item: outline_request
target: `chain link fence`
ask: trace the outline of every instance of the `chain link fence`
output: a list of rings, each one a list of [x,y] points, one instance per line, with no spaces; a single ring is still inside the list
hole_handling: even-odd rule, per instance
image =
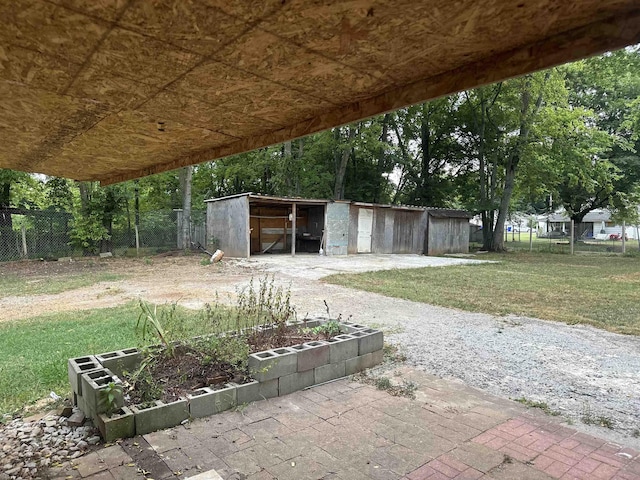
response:
[[[56,258],[72,256],[83,256],[83,249],[74,245],[71,236],[73,225],[73,215],[65,212],[12,209],[0,209],[0,261],[9,261],[21,259],[47,258]],[[182,248],[182,237],[179,233],[182,227],[182,212],[178,210],[140,212],[137,228],[134,215],[118,217],[114,220],[110,237],[100,243],[100,251],[111,252],[117,256],[152,255]],[[190,227],[192,241],[207,246],[205,212],[196,211],[192,213]]]

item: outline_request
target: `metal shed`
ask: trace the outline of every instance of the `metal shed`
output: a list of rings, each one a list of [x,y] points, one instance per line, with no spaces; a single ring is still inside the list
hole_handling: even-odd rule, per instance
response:
[[[229,256],[246,258],[252,255],[264,253],[291,253],[302,252],[341,255],[360,253],[392,253],[417,254],[468,253],[468,224],[470,216],[466,212],[409,206],[384,205],[358,202],[266,196],[252,193],[244,193],[231,196],[207,200],[207,237],[216,240],[219,247]]]

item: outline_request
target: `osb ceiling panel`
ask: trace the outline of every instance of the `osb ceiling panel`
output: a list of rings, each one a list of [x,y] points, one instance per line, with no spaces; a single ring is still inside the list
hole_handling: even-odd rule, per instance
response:
[[[640,42],[640,9],[636,0],[395,0],[268,0],[257,2],[217,0],[0,0],[0,167],[110,183],[177,168],[277,143],[447,94]]]

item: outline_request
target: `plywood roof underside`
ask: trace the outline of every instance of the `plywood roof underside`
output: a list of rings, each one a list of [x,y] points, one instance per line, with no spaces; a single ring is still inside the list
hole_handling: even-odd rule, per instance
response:
[[[109,183],[156,173],[266,146],[458,91],[640,42],[640,11],[637,0],[393,0],[263,0],[259,2],[217,0],[0,0],[0,167],[85,180],[98,180]]]

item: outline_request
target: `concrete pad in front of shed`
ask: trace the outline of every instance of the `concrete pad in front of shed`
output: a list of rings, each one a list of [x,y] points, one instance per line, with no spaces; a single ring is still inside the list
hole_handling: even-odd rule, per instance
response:
[[[297,254],[293,256],[286,254],[274,254],[254,256],[247,260],[238,260],[242,262],[246,262],[268,272],[283,273],[295,277],[316,280],[329,275],[344,273],[358,273],[383,270],[452,266],[473,263],[483,263],[488,261],[468,258],[438,257],[410,254],[358,254],[342,256],[323,256],[315,254]]]

